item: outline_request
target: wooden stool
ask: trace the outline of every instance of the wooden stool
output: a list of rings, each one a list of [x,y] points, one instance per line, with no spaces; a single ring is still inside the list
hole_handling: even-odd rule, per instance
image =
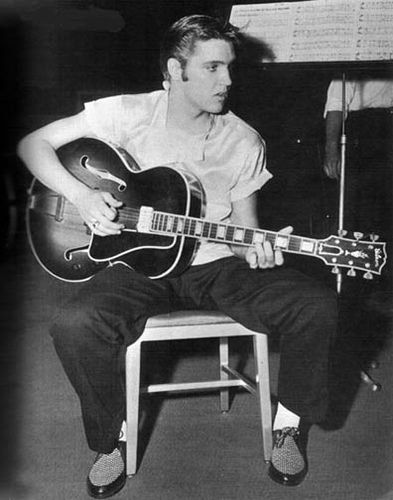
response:
[[[126,404],[127,462],[126,467],[128,476],[136,474],[137,460],[139,405],[139,396],[141,391],[149,393],[197,390],[219,390],[221,412],[229,411],[229,387],[241,387],[255,394],[258,398],[260,408],[264,457],[265,461],[270,461],[272,444],[272,428],[268,352],[267,335],[251,331],[221,312],[211,311],[180,311],[172,313],[154,316],[148,319],[143,335],[134,343],[127,348],[126,359]],[[219,338],[220,379],[216,380],[195,382],[156,384],[140,388],[140,368],[141,346],[142,342],[179,340],[188,339],[202,339],[205,338]],[[255,384],[250,382],[238,372],[229,366],[229,350],[228,337],[252,336],[253,340],[256,380]]]

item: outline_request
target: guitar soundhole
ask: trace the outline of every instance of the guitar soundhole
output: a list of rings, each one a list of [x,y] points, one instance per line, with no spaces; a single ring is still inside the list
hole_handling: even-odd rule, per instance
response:
[[[89,164],[89,155],[83,155],[80,159],[80,165],[95,176],[100,179],[109,180],[117,184],[117,190],[122,193],[127,187],[126,183],[122,178],[118,177],[107,170],[99,168]]]
[[[86,168],[87,164],[87,163],[89,159],[87,155],[83,155],[80,160],[80,163],[83,168]]]
[[[86,253],[88,249],[88,246],[83,246],[83,247],[67,249],[64,253],[64,257],[66,261],[70,261],[72,260],[75,253],[80,253],[78,252]]]

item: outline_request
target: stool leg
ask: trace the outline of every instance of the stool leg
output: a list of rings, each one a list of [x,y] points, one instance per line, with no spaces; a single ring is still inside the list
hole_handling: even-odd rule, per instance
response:
[[[258,398],[260,408],[263,442],[264,459],[267,463],[271,460],[272,444],[272,424],[271,405],[270,384],[269,371],[268,348],[267,336],[264,334],[257,334],[253,336],[254,350],[254,358],[256,375]]]
[[[127,431],[126,454],[126,471],[128,476],[136,474],[137,464],[138,436],[139,404],[140,378],[140,363],[141,343],[137,342],[127,348],[126,359],[126,413]]]
[[[220,373],[220,379],[223,381],[228,381],[229,377],[228,373],[222,370],[222,366],[228,367],[229,361],[229,342],[228,337],[220,337],[219,342]],[[220,389],[220,406],[221,412],[225,413],[229,411],[229,388]]]

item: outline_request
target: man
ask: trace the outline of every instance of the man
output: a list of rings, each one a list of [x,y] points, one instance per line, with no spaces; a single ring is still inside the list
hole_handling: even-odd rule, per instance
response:
[[[251,329],[281,333],[281,363],[278,394],[280,402],[274,422],[274,445],[270,476],[281,484],[294,485],[303,481],[307,471],[306,451],[300,448],[300,424],[317,422],[323,419],[327,403],[327,373],[329,348],[336,329],[336,299],[334,294],[309,278],[283,266],[283,254],[266,242],[245,248],[203,241],[190,267],[179,276],[152,280],[122,265],[115,265],[97,274],[70,303],[60,311],[51,331],[57,352],[66,372],[80,399],[85,429],[89,447],[98,453],[87,479],[89,495],[98,498],[108,497],[125,484],[124,458],[118,440],[125,409],[123,374],[125,348],[142,334],[147,317],[182,307],[222,310]],[[147,94],[118,96],[87,103],[81,113],[52,123],[24,138],[19,145],[20,156],[37,178],[72,202],[87,225],[99,236],[120,234],[124,227],[115,219],[121,204],[110,193],[93,191],[69,174],[58,161],[55,150],[64,144],[81,137],[96,136],[121,146],[132,155],[142,169],[164,164],[188,170],[200,179],[207,196],[206,218],[219,222],[230,222],[244,226],[258,227],[257,194],[259,189],[271,176],[265,166],[265,145],[260,136],[240,119],[224,109],[231,82],[231,71],[238,39],[236,29],[208,16],[196,15],[182,18],[170,28],[162,43],[161,60],[166,90]],[[288,235],[292,228],[286,228],[283,233]]]

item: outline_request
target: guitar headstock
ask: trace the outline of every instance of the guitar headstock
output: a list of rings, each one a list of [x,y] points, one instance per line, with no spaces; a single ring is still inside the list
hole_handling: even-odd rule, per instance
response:
[[[363,234],[354,232],[354,239],[346,237],[332,235],[322,240],[318,240],[317,251],[317,255],[328,265],[334,266],[333,272],[337,272],[340,267],[349,269],[347,275],[352,276],[356,275],[355,270],[365,271],[364,277],[371,280],[374,274],[379,276],[387,260],[386,243],[382,242],[377,242],[378,237],[375,235],[371,235],[368,240],[363,238]]]

